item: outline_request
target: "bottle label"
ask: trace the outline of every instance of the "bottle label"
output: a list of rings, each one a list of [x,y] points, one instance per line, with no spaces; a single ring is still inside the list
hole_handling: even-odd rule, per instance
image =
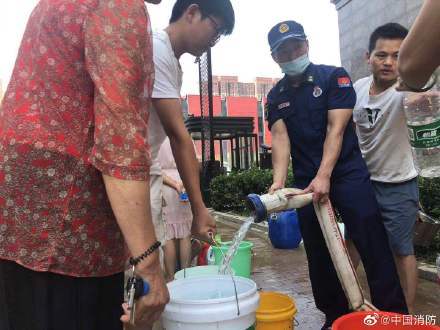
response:
[[[440,146],[440,120],[424,125],[408,125],[409,136],[410,140],[411,146],[415,148],[431,148]]]

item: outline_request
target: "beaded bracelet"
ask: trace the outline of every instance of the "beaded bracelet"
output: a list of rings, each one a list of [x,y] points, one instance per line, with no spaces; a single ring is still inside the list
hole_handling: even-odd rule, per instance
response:
[[[145,258],[150,255],[157,249],[161,246],[161,242],[157,241],[152,245],[152,246],[147,249],[144,253],[139,256],[135,258],[131,257],[129,260],[130,265],[135,266],[136,266]]]

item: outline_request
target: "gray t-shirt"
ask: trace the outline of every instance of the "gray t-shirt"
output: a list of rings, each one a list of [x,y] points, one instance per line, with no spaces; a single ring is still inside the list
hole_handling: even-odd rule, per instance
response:
[[[370,76],[359,80],[354,85],[357,96],[357,100],[353,114],[353,118],[356,125],[356,132],[358,136],[360,148],[370,173],[372,180],[381,182],[396,183],[407,181],[417,176],[417,173],[414,165],[405,117],[403,109],[403,100],[404,94],[396,91],[395,86],[392,86],[378,95],[370,95],[369,92],[374,77]]]

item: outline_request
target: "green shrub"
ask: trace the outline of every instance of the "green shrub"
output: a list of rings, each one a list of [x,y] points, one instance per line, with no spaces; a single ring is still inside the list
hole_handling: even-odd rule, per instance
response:
[[[419,182],[420,202],[425,212],[429,215],[436,219],[440,219],[440,178],[429,179],[423,178],[419,178]],[[416,247],[416,253],[417,257],[429,262],[434,262],[436,257],[436,253],[440,253],[440,231],[434,239],[432,243],[429,247]]]
[[[211,206],[218,211],[231,211],[240,214],[248,214],[248,211],[246,207],[246,196],[251,193],[260,194],[266,193],[272,183],[272,170],[262,170],[257,168],[253,168],[249,170],[232,172],[228,175],[222,175],[215,177],[212,181],[210,186],[211,192]],[[290,170],[289,171],[288,180],[286,185],[290,186],[293,182],[293,177]]]
[[[440,178],[429,179],[423,178],[419,178],[420,202],[425,212],[436,219],[440,219]]]

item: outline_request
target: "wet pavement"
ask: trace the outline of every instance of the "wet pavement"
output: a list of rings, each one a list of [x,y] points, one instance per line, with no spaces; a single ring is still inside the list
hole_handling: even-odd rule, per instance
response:
[[[271,245],[266,233],[251,230],[248,234],[245,239],[254,243],[253,253],[254,253],[252,278],[262,290],[271,291],[276,291],[287,294],[294,299],[298,310],[296,317],[298,324],[295,329],[303,330],[319,330],[324,322],[325,317],[315,306],[308,276],[307,264],[305,252],[302,244],[296,250],[286,250],[274,249]],[[440,285],[421,279],[419,283],[418,292],[416,300],[416,315],[432,315],[436,316],[437,324],[440,324]],[[223,241],[231,239],[238,228],[239,224],[232,223],[227,220],[218,219],[218,231],[222,236]],[[361,268],[359,271],[359,278],[365,293],[368,293],[365,274]]]

